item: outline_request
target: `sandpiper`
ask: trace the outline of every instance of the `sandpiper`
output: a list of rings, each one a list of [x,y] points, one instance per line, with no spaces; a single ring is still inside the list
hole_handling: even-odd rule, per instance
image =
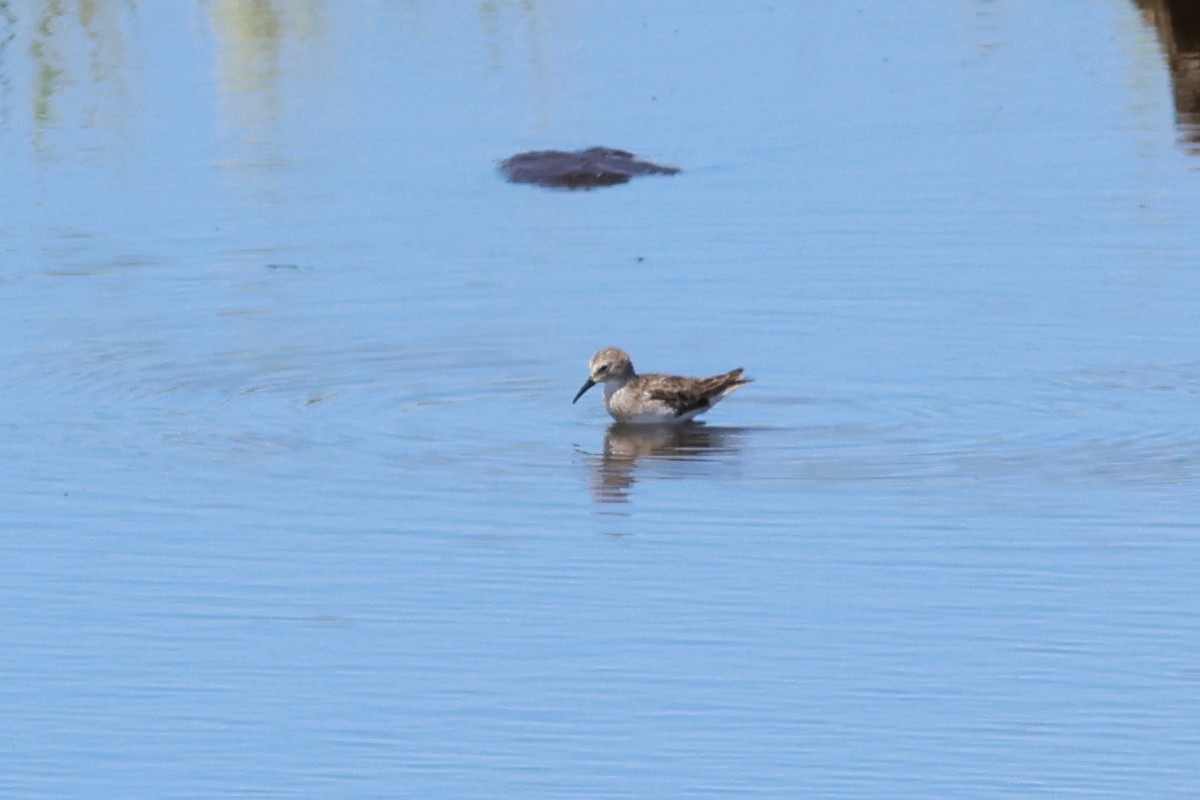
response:
[[[573,404],[596,383],[603,383],[605,408],[618,422],[641,424],[676,424],[686,422],[706,411],[730,393],[751,380],[743,377],[741,368],[710,377],[696,378],[656,374],[638,375],[628,354],[617,348],[605,348],[593,355],[589,366],[590,376],[574,398]]]

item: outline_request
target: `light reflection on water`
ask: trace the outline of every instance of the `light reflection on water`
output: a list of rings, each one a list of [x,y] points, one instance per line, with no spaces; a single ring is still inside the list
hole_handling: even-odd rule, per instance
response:
[[[950,15],[901,3],[865,15],[842,5],[705,7],[222,2],[187,5],[0,3],[0,174],[10,199],[0,232],[0,465],[4,465],[0,583],[0,735],[11,744],[0,784],[3,796],[378,796],[1147,797],[1196,795],[1200,438],[1195,310],[1200,298],[1195,167],[1172,139],[1188,135],[1187,37],[1169,3],[1101,3],[1084,19],[1064,5],[967,3]],[[598,403],[570,405],[587,355],[612,340],[681,375],[743,362],[757,380],[700,424],[671,430],[612,425]],[[679,179],[569,195],[508,186],[494,172],[498,159],[527,149],[621,146],[685,168]]]

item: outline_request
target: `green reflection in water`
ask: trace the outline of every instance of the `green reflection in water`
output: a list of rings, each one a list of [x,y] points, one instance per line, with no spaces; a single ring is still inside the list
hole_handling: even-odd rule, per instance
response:
[[[50,131],[62,128],[124,128],[128,93],[128,56],[127,31],[137,8],[133,2],[104,2],[100,0],[79,0],[71,4],[57,0],[29,4],[28,30],[22,30],[21,19],[8,2],[0,10],[0,16],[9,30],[0,61],[0,82],[11,88],[14,77],[23,73],[4,56],[19,52],[12,44],[27,35],[29,64],[28,74],[32,149],[39,157],[46,158]]]
[[[281,86],[285,73],[297,68],[310,68],[325,61],[313,43],[324,40],[327,25],[323,0],[289,2],[285,0],[218,0],[210,7],[210,16],[219,47],[216,75],[230,121],[234,126],[248,130],[277,124],[283,106]],[[298,52],[288,52],[288,47],[297,45]]]

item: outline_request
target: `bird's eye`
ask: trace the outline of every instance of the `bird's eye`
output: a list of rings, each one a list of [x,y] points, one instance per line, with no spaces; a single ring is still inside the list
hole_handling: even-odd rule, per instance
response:
[[[602,365],[597,368],[597,374],[604,374],[609,369],[608,365]]]

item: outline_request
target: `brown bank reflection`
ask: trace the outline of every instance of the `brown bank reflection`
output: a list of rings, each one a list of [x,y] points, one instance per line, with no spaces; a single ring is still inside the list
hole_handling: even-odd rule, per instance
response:
[[[629,501],[631,491],[641,472],[651,469],[656,462],[665,467],[680,463],[703,461],[721,453],[733,452],[740,448],[744,431],[740,428],[714,427],[701,423],[672,426],[631,425],[615,423],[606,431],[602,455],[593,457],[590,480],[595,501],[602,503],[623,503]]]
[[[1200,0],[1133,0],[1148,24],[1156,30],[1166,56],[1171,75],[1177,119],[1181,139],[1192,154],[1200,154]]]

